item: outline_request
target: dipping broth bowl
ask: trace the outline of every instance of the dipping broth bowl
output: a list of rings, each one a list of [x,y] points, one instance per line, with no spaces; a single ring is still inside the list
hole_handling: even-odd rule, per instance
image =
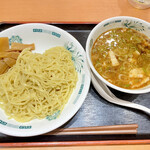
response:
[[[150,92],[150,85],[146,86],[142,88],[136,89],[128,89],[117,86],[109,82],[105,79],[98,73],[93,65],[91,58],[91,50],[93,46],[94,43],[99,36],[103,33],[109,30],[116,28],[130,28],[138,31],[144,34],[148,37],[150,37],[150,23],[149,23],[145,21],[134,17],[122,16],[117,16],[119,17],[115,17],[107,19],[101,22],[94,27],[91,31],[88,37],[86,44],[86,54],[88,63],[92,71],[96,77],[108,86],[114,89],[122,92],[134,94],[138,94]]]

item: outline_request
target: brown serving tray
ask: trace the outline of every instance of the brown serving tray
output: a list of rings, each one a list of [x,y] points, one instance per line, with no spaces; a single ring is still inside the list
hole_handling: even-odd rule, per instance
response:
[[[115,125],[124,124],[138,124],[138,131],[137,135],[43,135],[32,137],[14,137],[5,135],[0,133],[0,147],[3,146],[46,146],[81,145],[96,145],[119,144],[146,144],[150,143],[150,116],[140,111],[128,108],[115,105],[108,102],[100,96],[94,88],[92,84],[91,84],[89,92],[82,106],[75,116],[66,123],[63,127],[66,128],[76,127],[99,126]],[[81,44],[85,48],[87,38],[91,30],[96,24],[52,24],[65,30],[74,36]],[[127,94],[120,92],[111,89],[114,94],[119,97],[128,101],[131,101],[145,106],[150,108],[150,93],[137,95]],[[1,31],[17,24],[8,24],[2,23],[0,26],[0,31]]]

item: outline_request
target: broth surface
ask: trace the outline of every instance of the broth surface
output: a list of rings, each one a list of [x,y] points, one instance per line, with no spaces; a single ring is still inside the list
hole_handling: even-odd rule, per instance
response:
[[[135,30],[128,28],[116,28],[107,31],[103,33],[98,37],[93,46],[91,52],[91,56],[92,62],[95,68],[99,74],[109,82],[117,86],[128,89],[136,89],[141,88],[150,84],[150,39],[145,35]]]

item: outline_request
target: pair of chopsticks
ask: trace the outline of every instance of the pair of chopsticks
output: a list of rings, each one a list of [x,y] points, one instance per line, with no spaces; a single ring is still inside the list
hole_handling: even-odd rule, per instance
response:
[[[45,134],[46,135],[112,135],[117,134],[115,135],[120,134],[137,134],[137,130],[138,126],[137,124],[129,124],[125,125],[120,125],[104,126],[100,126],[86,127],[70,128],[60,128],[53,131]]]

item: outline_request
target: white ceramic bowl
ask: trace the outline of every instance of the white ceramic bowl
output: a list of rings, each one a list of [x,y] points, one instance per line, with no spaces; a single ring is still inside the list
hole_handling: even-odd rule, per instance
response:
[[[78,111],[85,99],[89,89],[91,78],[90,80],[90,75],[89,71],[87,67],[85,51],[78,41],[71,35],[65,31],[57,27],[50,25],[37,23],[33,23],[31,24],[24,24],[13,27],[1,32],[0,37],[9,37],[10,45],[12,41],[13,42],[21,42],[25,44],[34,43],[35,43],[35,48],[36,48],[35,52],[42,53],[46,50],[52,47],[57,46],[63,46],[67,49],[72,53],[72,57],[77,71],[78,73],[78,80],[77,85],[72,94],[68,102],[63,110],[60,115],[57,113],[51,116],[47,116],[46,118],[41,120],[35,119],[29,122],[25,123],[20,123],[16,121],[13,119],[8,119],[8,117],[1,108],[0,111],[0,132],[8,135],[25,137],[26,136],[33,136],[49,132],[59,127],[65,123],[74,116],[77,111]]]
[[[87,59],[90,67],[93,72],[97,77],[97,78],[101,80],[107,85],[112,88],[122,92],[136,94],[145,93],[150,92],[150,85],[143,88],[137,89],[133,89],[133,90],[121,88],[117,86],[112,84],[106,80],[97,72],[92,63],[91,58],[91,49],[95,41],[98,37],[99,35],[108,30],[115,28],[124,27],[128,28],[132,28],[141,32],[142,33],[143,33],[149,37],[150,37],[150,23],[147,22],[143,20],[137,18],[124,16],[118,16],[120,17],[116,17],[110,18],[101,22],[94,27],[90,33],[87,40],[86,45],[86,49]]]

